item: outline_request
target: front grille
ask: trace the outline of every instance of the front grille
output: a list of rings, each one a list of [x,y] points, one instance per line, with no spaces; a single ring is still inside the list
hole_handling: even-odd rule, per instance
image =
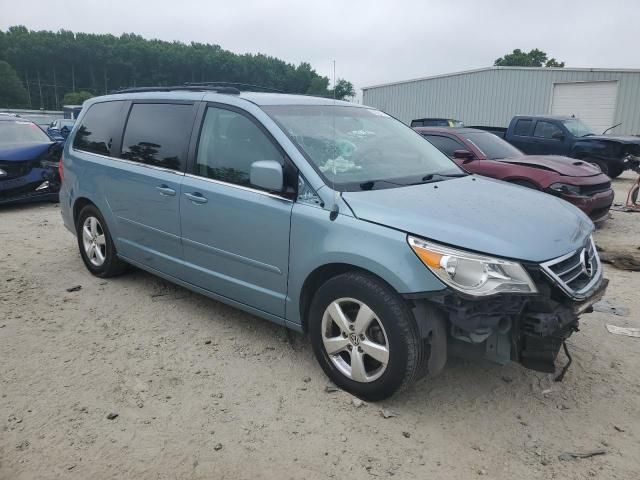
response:
[[[611,182],[608,182],[595,185],[588,185],[580,186],[580,194],[586,196],[590,196],[599,193],[608,191],[611,187]]]
[[[21,161],[17,162],[3,161],[0,160],[0,169],[4,170],[7,174],[6,176],[0,177],[0,180],[7,180],[20,177],[28,174],[32,167],[32,161]]]
[[[585,246],[571,253],[546,262],[541,265],[544,273],[566,293],[573,298],[580,299],[585,298],[596,283],[601,279],[602,273],[601,263],[592,238],[589,238]]]

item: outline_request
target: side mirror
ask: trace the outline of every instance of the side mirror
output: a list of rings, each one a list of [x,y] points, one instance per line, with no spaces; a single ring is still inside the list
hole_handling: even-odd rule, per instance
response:
[[[565,139],[565,135],[561,132],[557,131],[553,133],[551,138],[556,140],[560,140],[561,141]]]
[[[457,159],[461,159],[466,161],[467,162],[471,161],[475,159],[475,157],[472,152],[471,152],[467,150],[460,149],[462,150],[455,150],[454,153],[454,158]]]
[[[251,185],[270,191],[274,191],[281,192],[283,189],[283,169],[281,164],[273,160],[264,160],[251,163],[250,174],[250,181]]]

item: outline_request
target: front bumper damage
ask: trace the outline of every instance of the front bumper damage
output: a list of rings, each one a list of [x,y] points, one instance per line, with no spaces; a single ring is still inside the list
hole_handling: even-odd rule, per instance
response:
[[[579,331],[579,315],[593,311],[592,305],[602,298],[609,282],[598,272],[599,278],[581,300],[571,298],[542,273],[538,266],[528,269],[540,293],[533,295],[498,295],[494,297],[481,299],[463,296],[449,289],[423,296],[409,296],[415,307],[414,313],[423,334],[430,344],[430,355],[437,357],[436,361],[430,360],[429,373],[434,374],[444,367],[444,357],[456,356],[474,360],[484,358],[502,365],[512,361],[534,370],[549,373],[557,372],[556,361],[560,349],[573,332]],[[565,375],[563,370],[558,379]],[[438,333],[446,330],[446,335]]]
[[[0,162],[0,168],[5,174],[0,177],[0,205],[24,203],[35,201],[57,201],[60,187],[60,179],[58,169],[58,162],[46,160],[32,160],[17,162]]]

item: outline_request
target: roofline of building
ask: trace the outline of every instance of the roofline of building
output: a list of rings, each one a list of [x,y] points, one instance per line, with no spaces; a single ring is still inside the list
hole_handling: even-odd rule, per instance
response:
[[[610,68],[570,68],[564,67],[560,68],[556,67],[529,67],[507,66],[492,66],[456,72],[416,78],[405,80],[362,87],[363,91],[376,88],[383,87],[405,84],[440,78],[456,76],[486,71],[497,70],[528,70],[551,71],[570,71],[593,72],[610,72],[633,73],[640,73],[640,69]]]

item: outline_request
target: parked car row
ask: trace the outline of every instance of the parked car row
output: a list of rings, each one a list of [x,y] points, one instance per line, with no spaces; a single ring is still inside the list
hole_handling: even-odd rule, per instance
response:
[[[586,215],[562,199],[464,171],[500,161],[495,150],[507,148],[468,131],[454,139],[437,130],[422,132],[461,143],[453,148],[454,162],[410,128],[379,110],[346,102],[304,96],[242,92],[230,87],[185,86],[136,89],[88,100],[64,148],[60,201],[63,223],[75,237],[82,260],[91,273],[102,278],[121,274],[129,263],[195,291],[309,335],[315,356],[326,373],[339,387],[369,400],[383,399],[418,378],[442,371],[450,354],[517,363],[539,371],[554,372],[556,357],[565,340],[579,328],[579,318],[604,294],[607,284],[592,237],[593,224]],[[541,189],[564,182],[569,190],[577,185],[600,185],[608,180],[589,165],[572,165],[567,172],[549,160],[549,179],[539,175]],[[519,152],[510,149],[504,156],[521,159],[504,165],[535,170]]]
[[[564,116],[520,116],[514,116],[507,128],[487,127],[482,126],[474,127],[489,131],[501,137],[525,153],[531,155],[560,155],[582,160],[598,166],[602,172],[615,179],[625,170],[630,168],[628,160],[630,156],[640,157],[640,137],[634,136],[596,135],[590,128],[577,118]]]
[[[451,158],[466,171],[502,180],[558,196],[575,205],[588,215],[594,223],[600,223],[606,219],[614,197],[610,179],[597,167],[585,161],[560,156],[526,155],[512,145],[489,132],[470,128],[437,128],[417,127],[416,130],[447,156]]]

